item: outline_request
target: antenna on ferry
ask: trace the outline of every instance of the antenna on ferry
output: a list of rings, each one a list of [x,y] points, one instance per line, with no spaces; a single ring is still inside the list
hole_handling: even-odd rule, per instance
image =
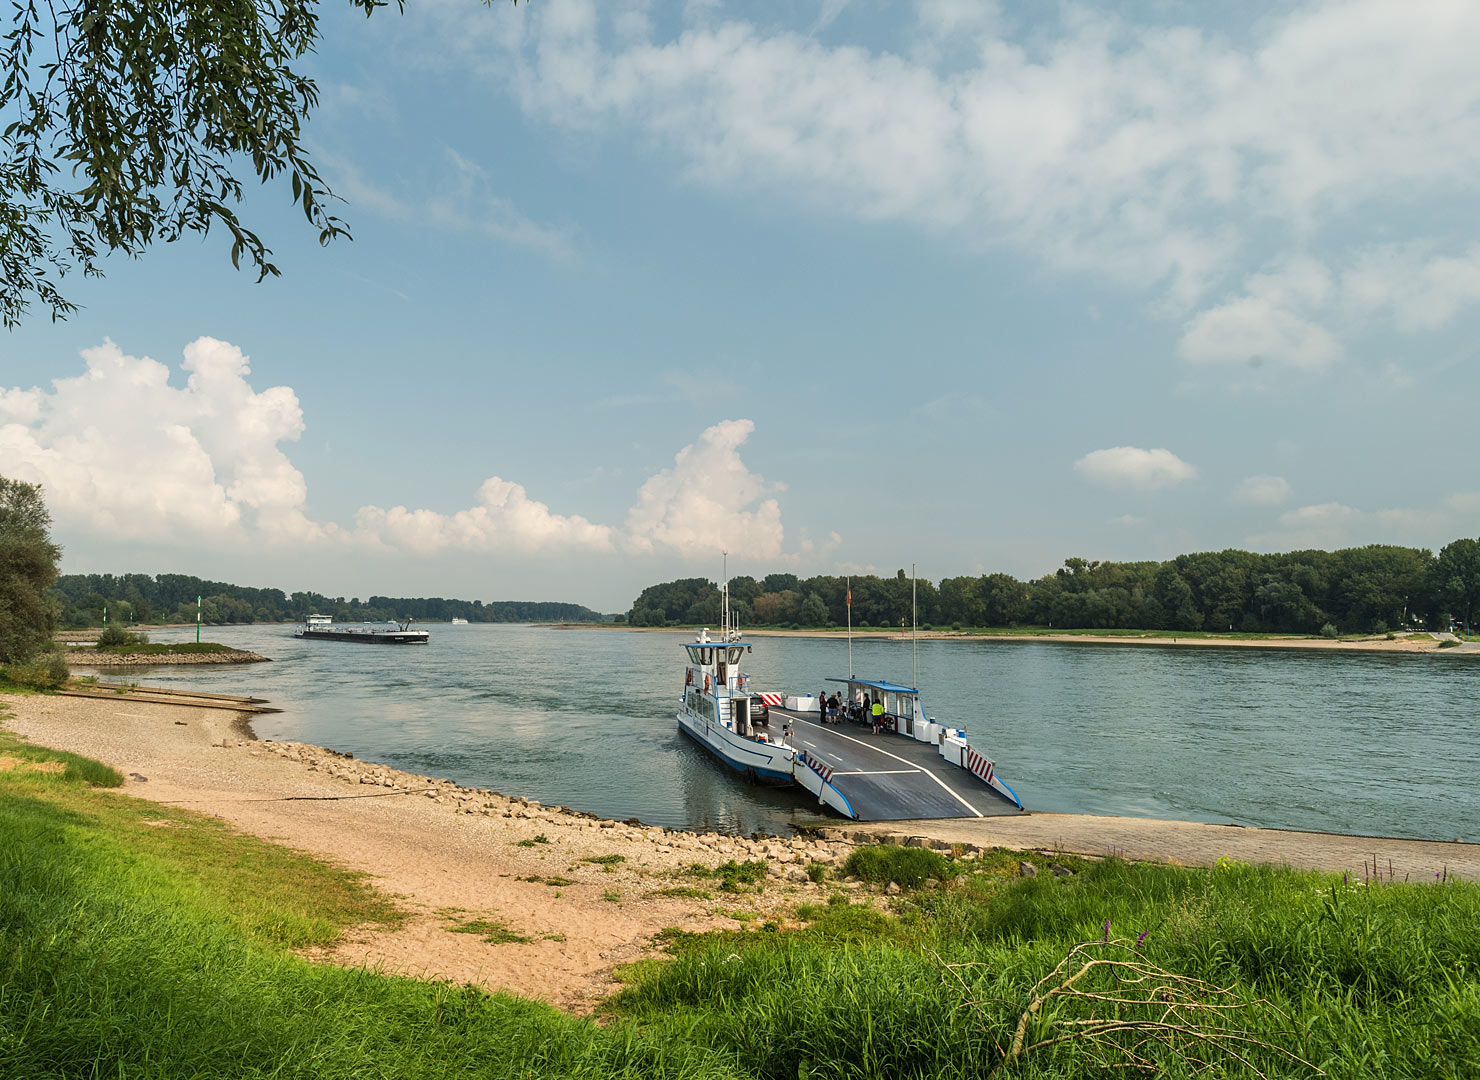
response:
[[[850,681],[854,676],[853,662],[853,655],[851,631],[851,575],[845,578],[846,584],[846,601],[848,636],[849,675]]]
[[[723,583],[722,590],[722,600],[723,640],[727,642],[730,640],[730,620],[729,597],[727,563],[727,550],[722,549],[722,568]]]
[[[917,601],[916,566],[912,563],[911,577],[912,589],[912,626],[913,648],[914,655],[913,660],[913,686],[918,691],[918,634]]]

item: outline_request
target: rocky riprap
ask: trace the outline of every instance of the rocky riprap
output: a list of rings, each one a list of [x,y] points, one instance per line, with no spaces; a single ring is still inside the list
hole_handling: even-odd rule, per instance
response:
[[[625,822],[602,819],[593,814],[560,806],[543,806],[539,801],[489,790],[462,787],[449,780],[426,777],[355,759],[352,755],[304,743],[262,741],[252,747],[300,763],[310,771],[350,785],[431,800],[465,816],[507,819],[581,833],[593,840],[641,842],[660,861],[683,865],[695,862],[714,863],[765,860],[770,876],[790,883],[811,885],[806,869],[809,862],[840,869],[854,845],[843,839],[806,836],[789,838],[761,835],[747,837],[711,832],[694,832],[643,824],[632,818]],[[838,887],[836,879],[828,887]]]
[[[69,648],[65,654],[68,665],[78,667],[124,667],[168,665],[235,664],[270,662],[269,658],[248,651],[232,650],[227,652],[199,653],[122,654],[93,649]]]

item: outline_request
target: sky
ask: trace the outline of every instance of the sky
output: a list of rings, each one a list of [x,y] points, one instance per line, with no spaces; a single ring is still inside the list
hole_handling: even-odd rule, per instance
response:
[[[618,612],[649,582],[733,572],[977,574],[1044,575],[1070,557],[1147,560],[1227,546],[1266,551],[1385,542],[1434,548],[1480,531],[1474,432],[1480,321],[1480,5],[1447,0],[998,5],[973,0],[722,2],[409,0],[404,15],[325,6],[320,51],[306,62],[322,97],[305,131],[354,237],[321,248],[282,183],[251,190],[240,214],[271,246],[283,276],[260,283],[231,267],[226,237],[191,238],[106,263],[104,280],[65,280],[79,311],[61,323],[39,311],[0,339],[0,474],[43,484],[68,572],[177,572],[292,591],[574,601]]]

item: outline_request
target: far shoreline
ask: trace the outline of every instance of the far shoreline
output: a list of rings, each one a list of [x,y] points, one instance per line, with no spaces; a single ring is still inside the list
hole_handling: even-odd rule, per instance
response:
[[[1140,646],[1267,649],[1381,653],[1415,655],[1480,655],[1480,640],[1441,647],[1442,642],[1426,632],[1332,639],[1291,635],[1262,637],[1171,634],[1164,631],[1131,631],[1120,633],[1068,630],[981,632],[931,629],[913,633],[872,629],[852,631],[851,638],[862,640],[888,640],[903,642],[914,640],[1004,643],[1041,643],[1096,646]],[[843,640],[851,636],[846,629],[786,629],[758,628],[743,631],[747,637],[806,638]],[[565,624],[539,623],[534,625],[554,629],[602,629],[644,633],[693,634],[694,627],[639,627],[622,624]]]

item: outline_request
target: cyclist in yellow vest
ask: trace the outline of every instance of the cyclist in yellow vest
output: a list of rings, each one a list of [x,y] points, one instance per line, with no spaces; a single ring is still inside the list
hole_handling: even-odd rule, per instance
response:
[[[876,700],[872,703],[871,712],[874,733],[878,735],[881,725],[884,712],[882,701]]]

